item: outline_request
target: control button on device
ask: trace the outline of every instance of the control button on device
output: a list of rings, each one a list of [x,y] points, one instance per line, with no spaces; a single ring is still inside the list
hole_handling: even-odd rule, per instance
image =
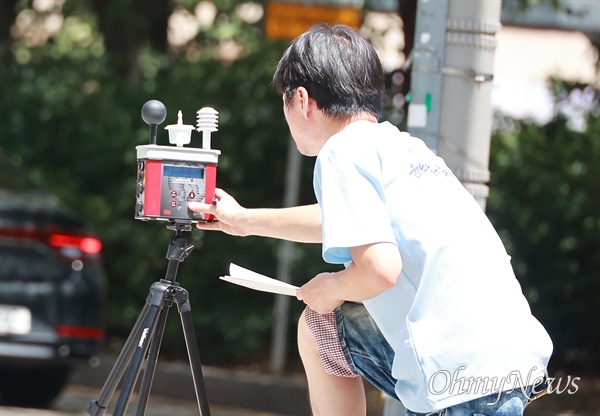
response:
[[[177,201],[173,200],[170,202],[170,206],[172,207],[176,207],[177,205]]]
[[[177,191],[173,190],[170,192],[170,196],[174,198],[177,197],[178,194]]]
[[[196,196],[196,194],[192,191],[191,191],[188,196],[189,199],[194,199]]]

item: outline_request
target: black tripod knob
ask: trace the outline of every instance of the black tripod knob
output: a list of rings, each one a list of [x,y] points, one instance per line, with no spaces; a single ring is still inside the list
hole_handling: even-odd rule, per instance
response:
[[[143,105],[141,112],[142,119],[148,124],[150,125],[150,144],[157,144],[157,126],[163,122],[166,118],[167,114],[167,110],[164,104],[157,100],[150,100]]]

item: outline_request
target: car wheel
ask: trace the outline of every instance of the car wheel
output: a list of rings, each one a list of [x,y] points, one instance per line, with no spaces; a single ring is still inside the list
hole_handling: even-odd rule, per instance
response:
[[[53,367],[49,368],[38,368],[22,369],[6,368],[0,369],[0,399],[3,404],[21,406],[46,407],[59,395],[66,384],[69,373],[69,368],[65,367]]]

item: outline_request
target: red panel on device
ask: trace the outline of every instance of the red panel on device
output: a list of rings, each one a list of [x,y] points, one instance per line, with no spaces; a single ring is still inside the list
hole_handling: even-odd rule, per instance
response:
[[[160,216],[161,195],[162,177],[162,161],[148,160],[146,163],[144,193],[144,216]]]
[[[215,165],[207,164],[205,170],[205,203],[211,204],[215,194],[216,180],[217,166]],[[209,214],[205,214],[204,217],[205,220],[213,220],[214,216]]]

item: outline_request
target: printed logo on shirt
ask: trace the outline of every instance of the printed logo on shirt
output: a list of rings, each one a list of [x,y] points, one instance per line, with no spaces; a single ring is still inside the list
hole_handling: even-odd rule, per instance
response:
[[[412,176],[419,178],[426,174],[438,176],[445,176],[443,177],[453,176],[453,175],[450,169],[444,166],[440,166],[436,164],[420,163],[411,163],[410,165],[411,171],[408,173]]]

